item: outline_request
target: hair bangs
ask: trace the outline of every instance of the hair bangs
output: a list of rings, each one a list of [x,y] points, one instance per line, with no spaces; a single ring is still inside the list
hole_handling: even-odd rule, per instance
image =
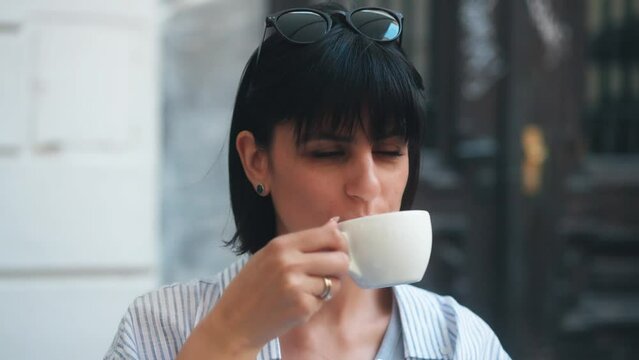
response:
[[[371,139],[380,139],[390,136],[402,136],[407,142],[417,140],[423,105],[422,98],[423,87],[420,76],[408,62],[397,60],[404,58],[399,47],[391,47],[377,43],[338,25],[339,29],[334,29],[322,41],[309,45],[296,58],[295,63],[287,67],[287,75],[280,77],[287,85],[278,84],[279,93],[264,89],[264,94],[269,96],[273,105],[271,116],[279,121],[289,121],[294,124],[298,143],[305,141],[315,133],[324,132],[351,134],[359,128],[364,129]],[[291,43],[290,48],[293,53],[302,47]]]

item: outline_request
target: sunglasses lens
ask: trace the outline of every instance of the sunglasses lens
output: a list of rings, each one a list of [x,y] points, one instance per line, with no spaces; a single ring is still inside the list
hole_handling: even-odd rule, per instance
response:
[[[351,14],[351,21],[358,30],[365,35],[377,41],[391,41],[397,38],[400,33],[400,25],[398,20],[394,16],[387,12],[382,10],[366,9],[361,9]]]
[[[310,11],[292,11],[280,15],[276,21],[277,27],[281,34],[288,38],[290,40],[299,43],[311,43],[317,41],[323,37],[328,30],[328,22],[320,15]]]

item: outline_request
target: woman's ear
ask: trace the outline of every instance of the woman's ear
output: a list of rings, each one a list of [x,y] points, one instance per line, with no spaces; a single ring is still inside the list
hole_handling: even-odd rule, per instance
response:
[[[237,135],[235,143],[243,168],[247,177],[252,184],[254,189],[259,193],[257,194],[264,196],[268,194],[270,173],[269,168],[269,164],[267,151],[257,145],[253,134],[249,131],[244,130]]]

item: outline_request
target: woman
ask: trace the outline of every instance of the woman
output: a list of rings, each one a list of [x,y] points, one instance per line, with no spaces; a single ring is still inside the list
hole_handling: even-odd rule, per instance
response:
[[[424,118],[423,81],[401,51],[402,14],[382,9],[361,9],[348,13],[339,5],[325,4],[304,10],[289,10],[267,18],[267,26],[275,29],[248,61],[237,95],[230,134],[229,163],[231,199],[237,232],[229,243],[243,257],[213,280],[171,285],[136,299],[125,315],[106,358],[145,359],[389,359],[497,359],[508,358],[494,334],[482,320],[449,297],[442,297],[407,285],[375,290],[360,289],[348,276],[348,249],[336,226],[340,220],[410,208],[418,180],[420,126]]]

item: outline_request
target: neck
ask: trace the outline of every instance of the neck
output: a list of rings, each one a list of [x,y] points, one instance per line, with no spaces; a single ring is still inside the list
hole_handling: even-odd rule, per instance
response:
[[[387,323],[391,313],[393,300],[392,289],[388,288],[380,289],[364,289],[360,288],[354,283],[350,277],[343,277],[340,291],[329,301],[306,323],[291,330],[289,335],[296,337],[300,336],[302,337],[313,336],[319,329],[328,330],[332,332],[337,331],[344,330],[348,332],[355,324],[373,324],[381,321]]]
[[[391,316],[393,298],[391,289],[385,289],[365,290],[358,287],[348,276],[342,279],[341,290],[312,317],[305,323],[292,329],[280,337],[280,343],[283,356],[294,358],[323,358],[329,359],[338,358],[372,358],[376,353],[381,343]]]
[[[381,314],[388,312],[392,309],[392,291],[390,288],[378,289],[363,289],[357,286],[351,278],[347,276],[342,279],[342,286],[339,292],[331,301],[327,302],[317,315],[320,316],[332,317],[336,320],[342,320],[351,317],[358,317],[364,315],[373,317],[377,317]]]

